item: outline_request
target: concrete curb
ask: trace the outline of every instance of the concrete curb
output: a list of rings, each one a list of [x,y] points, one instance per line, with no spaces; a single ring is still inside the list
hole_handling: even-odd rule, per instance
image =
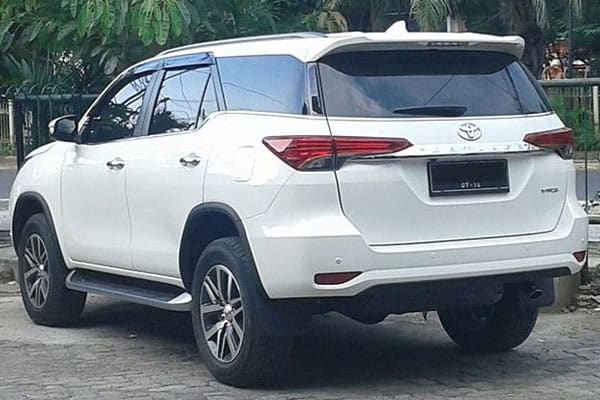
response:
[[[15,273],[17,265],[17,257],[12,246],[8,232],[0,231],[0,283],[4,283],[16,280],[15,279]]]
[[[17,167],[16,156],[0,156],[0,169],[16,169]]]
[[[15,280],[15,272],[17,265],[17,261],[16,257],[13,259],[6,259],[0,258],[0,283],[5,283],[10,282]]]

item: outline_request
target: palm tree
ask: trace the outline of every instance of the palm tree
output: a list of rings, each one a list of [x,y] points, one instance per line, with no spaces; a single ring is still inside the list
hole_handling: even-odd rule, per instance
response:
[[[505,22],[509,32],[523,36],[526,40],[526,46],[523,60],[536,76],[540,74],[543,62],[544,50],[546,45],[543,32],[548,26],[550,18],[549,11],[550,7],[561,6],[567,7],[572,6],[577,13],[581,12],[583,5],[583,0],[501,0],[496,2],[499,15]],[[489,6],[488,0],[411,0],[411,13],[425,29],[435,29],[446,17],[459,14],[468,4],[472,6],[476,3],[486,2]]]
[[[390,0],[323,0],[317,16],[317,25],[318,29],[331,32],[354,30],[363,31],[370,31],[383,30],[388,27],[383,25],[383,21],[386,7],[390,4]],[[408,8],[408,0],[406,0],[406,7]]]

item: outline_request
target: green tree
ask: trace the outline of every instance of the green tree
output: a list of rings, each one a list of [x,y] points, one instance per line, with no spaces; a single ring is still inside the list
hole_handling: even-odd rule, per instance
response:
[[[405,7],[424,30],[442,30],[445,26],[445,19],[449,16],[466,18],[468,30],[500,34],[515,34],[523,36],[527,41],[523,60],[535,74],[539,75],[543,62],[544,49],[548,41],[554,38],[557,30],[564,32],[566,28],[566,17],[570,0],[501,0],[497,1],[481,0],[412,0],[408,1],[374,0],[365,1],[351,0],[325,0],[319,14],[319,27],[324,30],[340,31],[357,29],[365,31],[382,30],[381,21],[387,21],[384,17],[389,8],[395,5],[395,14],[399,13],[398,8]],[[587,23],[576,30],[577,35],[584,36],[589,43],[590,38],[600,37],[600,3],[580,0],[571,0],[580,20],[586,19]]]
[[[504,26],[503,33],[509,33],[521,35],[526,39],[526,46],[523,61],[538,77],[541,70],[546,42],[545,31],[549,30],[552,19],[552,10],[561,10],[563,17],[567,14],[570,3],[577,13],[581,14],[583,7],[583,0],[502,0],[495,2],[491,2],[484,0],[411,0],[411,10],[414,15],[422,24],[426,28],[434,28],[440,24],[442,20],[449,16],[456,15],[464,15],[468,12],[473,13],[485,8],[489,11],[490,3],[494,5],[495,9],[492,15],[497,15],[502,21]]]
[[[3,0],[0,5],[0,49],[3,54],[4,71],[9,73],[19,64],[29,64],[31,70],[42,70],[41,65],[46,65],[48,73],[43,76],[31,76],[39,83],[54,83],[66,80],[81,86],[92,84],[96,76],[112,73],[151,50],[171,42],[182,42],[188,33],[187,28],[191,22],[188,0],[64,0],[53,2],[42,0]],[[12,72],[10,76],[14,82],[24,78]]]
[[[18,84],[26,80],[39,84],[54,83],[64,83],[82,88],[103,86],[110,77],[132,63],[157,53],[162,49],[195,42],[238,36],[253,35],[301,29],[308,24],[307,17],[322,3],[317,0],[62,0],[58,1],[38,0],[0,0],[0,84],[11,82]]]

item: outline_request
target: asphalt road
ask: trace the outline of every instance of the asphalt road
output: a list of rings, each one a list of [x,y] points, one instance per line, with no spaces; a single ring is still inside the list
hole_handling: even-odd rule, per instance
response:
[[[594,198],[597,192],[600,191],[600,171],[595,170],[593,171],[588,171],[588,193],[589,199]],[[578,199],[583,200],[585,195],[585,175],[584,171],[577,171],[577,195]]]
[[[16,173],[16,171],[12,169],[0,169],[0,199],[8,198],[10,193],[10,189]],[[588,184],[588,193],[590,199],[594,197],[597,191],[600,191],[600,171],[594,170],[596,171],[589,171]],[[577,195],[578,199],[583,200],[585,195],[585,176],[584,171],[577,171]]]
[[[14,179],[16,175],[16,170],[12,169],[0,169],[0,199],[4,199],[9,197],[11,187]]]

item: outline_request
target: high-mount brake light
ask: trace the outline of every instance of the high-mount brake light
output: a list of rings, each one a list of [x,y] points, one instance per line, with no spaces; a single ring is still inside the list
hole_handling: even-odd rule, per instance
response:
[[[295,169],[303,171],[312,171],[338,169],[348,159],[354,157],[363,157],[383,155],[395,153],[412,146],[408,140],[400,138],[388,138],[313,136],[278,136],[264,138],[263,142],[276,156]]]
[[[527,143],[531,144],[542,149],[553,150],[557,152],[562,159],[571,159],[573,154],[574,144],[574,140],[573,131],[569,128],[563,128],[547,131],[527,134],[523,140]]]

